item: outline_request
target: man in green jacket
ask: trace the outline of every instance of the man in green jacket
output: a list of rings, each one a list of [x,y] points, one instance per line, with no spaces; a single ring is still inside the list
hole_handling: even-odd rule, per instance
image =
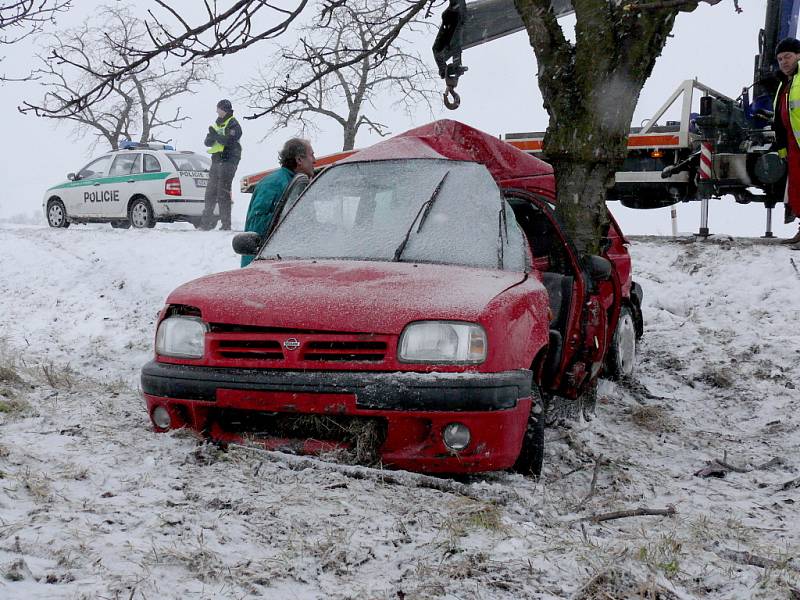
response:
[[[301,173],[313,177],[315,159],[313,150],[309,141],[297,138],[292,138],[285,143],[279,155],[280,168],[263,178],[256,186],[248,208],[245,226],[245,231],[255,232],[262,236],[266,235],[275,216],[275,209],[276,205],[296,174]],[[245,267],[253,260],[254,256],[250,255],[243,255],[241,261],[241,266]]]

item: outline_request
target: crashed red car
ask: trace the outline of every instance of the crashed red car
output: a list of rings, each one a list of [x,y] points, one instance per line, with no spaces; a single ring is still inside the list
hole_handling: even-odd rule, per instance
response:
[[[463,473],[517,468],[539,474],[543,450],[543,394],[576,399],[593,387],[602,371],[625,376],[633,367],[636,338],[642,331],[640,288],[631,281],[631,263],[624,238],[612,219],[603,255],[581,261],[553,214],[554,184],[551,166],[491,136],[457,122],[440,121],[410,131],[356,153],[321,172],[298,197],[296,188],[282,205],[277,224],[265,241],[252,233],[239,234],[233,243],[240,253],[258,255],[248,268],[202,277],[171,292],[158,321],[155,358],[143,368],[141,382],[151,419],[159,432],[187,426],[219,442],[247,439],[267,447],[317,453],[358,443],[354,431],[372,430],[377,460],[384,465],[424,472]]]

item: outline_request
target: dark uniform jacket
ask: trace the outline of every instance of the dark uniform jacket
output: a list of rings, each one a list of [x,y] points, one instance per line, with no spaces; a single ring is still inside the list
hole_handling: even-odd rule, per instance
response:
[[[222,135],[210,129],[205,139],[204,143],[206,147],[210,147],[217,143],[223,144],[224,148],[222,152],[211,154],[213,162],[239,162],[242,152],[241,145],[239,141],[242,135],[242,129],[235,117],[230,120]],[[222,125],[228,116],[216,120],[217,126]]]

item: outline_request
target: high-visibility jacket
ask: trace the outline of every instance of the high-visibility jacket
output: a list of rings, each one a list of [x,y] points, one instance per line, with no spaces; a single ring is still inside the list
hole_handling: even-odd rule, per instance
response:
[[[225,130],[230,122],[233,118],[233,114],[224,121],[219,125],[215,123],[211,126],[219,135],[224,136]],[[216,140],[213,145],[206,150],[210,154],[214,154],[224,152],[225,146]]]
[[[787,166],[788,172],[785,202],[787,206],[785,222],[791,222],[795,217],[800,216],[800,75],[796,74],[792,79],[789,87],[786,107],[788,114],[789,127],[792,131],[788,131],[783,117],[783,98],[785,94],[785,82],[779,86],[774,105],[775,112],[774,123],[774,128],[776,139],[775,145],[778,149],[779,155],[787,159]]]
[[[780,112],[781,108],[780,103],[782,94],[785,92],[785,82],[781,82],[778,89],[773,103],[774,111],[774,119],[776,135],[776,141],[779,148],[778,152],[782,158],[786,158],[787,154],[786,144],[788,143],[790,132],[800,147],[800,77],[796,74],[791,80],[791,84],[788,95],[788,106],[789,118],[792,132],[785,131]]]

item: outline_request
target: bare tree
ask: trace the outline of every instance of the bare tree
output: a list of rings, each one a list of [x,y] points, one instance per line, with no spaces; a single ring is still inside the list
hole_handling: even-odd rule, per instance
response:
[[[369,52],[394,25],[386,19],[390,13],[390,0],[356,0],[332,9],[326,19],[302,28],[299,41],[293,46],[280,48],[274,63],[259,69],[258,75],[239,89],[249,98],[250,108],[260,113],[268,107],[277,106],[271,113],[276,119],[274,130],[300,123],[303,131],[316,128],[316,118],[321,117],[334,120],[343,130],[343,150],[352,150],[359,130],[364,126],[382,137],[389,134],[387,126],[366,114],[379,93],[391,92],[396,99],[393,106],[402,109],[409,117],[426,107],[430,113],[432,97],[438,95],[432,85],[435,75],[418,53],[402,49],[409,42],[398,37],[393,45],[380,55],[373,55]],[[345,63],[351,56],[361,56],[359,61],[323,75],[330,65]],[[294,93],[305,81],[313,81],[312,85]]]
[[[7,45],[12,44],[41,31],[46,24],[53,23],[57,13],[65,11],[70,8],[72,0],[14,0],[0,4],[0,45]]]
[[[56,15],[69,9],[73,0],[11,0],[13,1],[0,3],[0,46],[10,46],[44,30],[46,25],[55,23]],[[30,74],[19,76],[10,76],[0,73],[0,83],[28,81],[32,78]],[[0,62],[4,61],[4,56],[0,54]]]
[[[605,202],[607,189],[614,184],[614,173],[620,168],[627,152],[627,140],[633,115],[642,87],[649,76],[671,32],[677,12],[695,10],[699,0],[570,0],[576,16],[575,43],[568,41],[551,8],[551,0],[515,0],[515,5],[525,25],[538,65],[538,82],[550,120],[543,142],[543,152],[554,168],[559,215],[582,255],[599,254],[602,239],[608,227],[608,216]],[[719,0],[703,0],[715,5]]]
[[[147,34],[143,23],[134,16],[131,9],[124,5],[109,5],[101,8],[96,18],[73,30],[52,34],[48,49],[49,53],[57,52],[65,59],[61,64],[42,55],[38,56],[40,66],[31,73],[46,90],[41,104],[48,110],[38,112],[39,116],[73,123],[76,137],[92,134],[97,142],[105,140],[115,150],[121,138],[147,142],[165,128],[174,128],[188,117],[182,116],[180,106],[167,112],[169,101],[181,95],[195,92],[195,88],[202,82],[213,80],[213,75],[207,61],[195,61],[185,66],[169,67],[167,62],[124,73],[114,83],[105,96],[79,110],[62,110],[70,99],[97,85],[97,78],[90,73],[99,64],[117,62],[124,65],[132,61],[126,49],[143,42]]]
[[[145,22],[147,37],[143,42],[122,48],[129,61],[122,61],[112,57],[92,66],[72,59],[57,49],[53,49],[47,59],[51,63],[69,65],[94,78],[94,83],[69,96],[61,106],[53,107],[38,103],[24,102],[21,111],[45,115],[62,115],[72,112],[78,112],[102,99],[111,93],[117,81],[125,75],[148,67],[152,61],[161,60],[168,56],[178,57],[185,66],[197,60],[232,54],[249,48],[255,44],[280,37],[308,7],[310,0],[298,0],[293,9],[282,8],[264,0],[237,0],[227,9],[219,9],[215,0],[203,0],[205,12],[199,24],[191,24],[176,7],[184,5],[178,0],[152,0],[161,12],[148,11],[149,17]],[[308,89],[319,79],[339,69],[355,64],[367,56],[380,55],[390,47],[408,24],[415,20],[424,9],[438,0],[395,0],[389,4],[390,10],[383,21],[392,25],[373,47],[362,53],[356,53],[339,63],[332,63],[309,79],[286,91],[286,96],[252,117],[258,117],[273,111],[291,97]],[[320,0],[320,24],[324,24],[336,8],[346,5],[354,0]],[[372,27],[381,23],[367,23]]]

